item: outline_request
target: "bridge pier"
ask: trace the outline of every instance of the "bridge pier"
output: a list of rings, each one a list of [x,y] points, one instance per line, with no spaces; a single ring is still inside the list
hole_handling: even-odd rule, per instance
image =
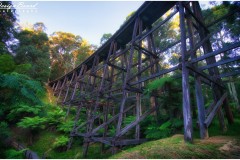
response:
[[[68,112],[71,106],[78,106],[73,129],[70,135],[71,139],[75,136],[81,136],[84,138],[83,151],[83,156],[86,158],[90,142],[98,142],[102,143],[102,153],[106,145],[116,148],[120,146],[140,144],[146,141],[141,134],[141,122],[148,116],[155,112],[158,116],[158,109],[159,105],[158,100],[159,93],[154,93],[148,98],[144,98],[143,92],[147,84],[153,80],[168,74],[175,78],[182,78],[181,88],[178,89],[182,91],[182,103],[184,127],[184,139],[188,142],[193,142],[193,137],[192,112],[197,108],[200,137],[203,139],[208,137],[208,128],[212,122],[213,118],[218,115],[221,128],[225,129],[224,115],[221,106],[223,106],[229,122],[232,123],[233,119],[231,111],[227,103],[227,95],[224,90],[223,83],[221,78],[228,76],[239,74],[239,72],[219,73],[218,66],[239,60],[240,58],[236,57],[230,60],[218,62],[214,57],[221,53],[240,47],[240,43],[235,43],[215,51],[212,50],[210,40],[209,40],[213,33],[209,33],[209,30],[204,23],[200,7],[198,2],[174,2],[146,2],[114,35],[89,58],[74,70],[65,76],[55,81],[50,83],[54,90],[59,102],[69,105]],[[155,34],[163,25],[171,20],[179,12],[180,20],[180,40],[177,40],[169,45],[159,47],[155,42],[159,35]],[[180,51],[181,58],[177,65],[164,68],[159,64],[161,56],[167,55],[168,51],[173,52],[176,45],[180,46]],[[205,92],[203,88],[205,86],[211,88],[214,99],[212,105],[205,107],[204,96]],[[195,96],[190,96],[190,77],[193,77]],[[159,21],[158,21],[170,8],[172,12]],[[194,98],[194,102],[197,107],[193,108],[190,99]],[[196,55],[203,47],[204,55]],[[206,65],[200,66],[200,61],[206,61]],[[131,122],[127,122],[129,117],[133,117]],[[80,119],[86,121],[78,125]],[[145,101],[149,102],[150,106],[146,105]],[[126,134],[132,132],[131,136]]]

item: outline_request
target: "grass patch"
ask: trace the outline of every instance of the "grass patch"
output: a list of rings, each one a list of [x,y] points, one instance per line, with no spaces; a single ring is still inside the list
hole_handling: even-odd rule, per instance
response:
[[[202,158],[208,159],[211,158],[229,158],[229,155],[222,152],[220,152],[219,147],[223,146],[223,142],[216,141],[216,143],[213,143],[213,141],[206,142],[201,140],[196,139],[193,144],[187,143],[184,142],[183,135],[176,135],[172,137],[159,140],[147,142],[138,146],[123,151],[117,154],[110,157],[110,158],[115,159],[121,158],[122,159],[143,159],[141,158],[148,159],[156,159],[154,158],[163,159],[167,159],[171,158],[172,159],[179,158],[183,159],[188,158],[186,159],[195,158],[195,159]]]

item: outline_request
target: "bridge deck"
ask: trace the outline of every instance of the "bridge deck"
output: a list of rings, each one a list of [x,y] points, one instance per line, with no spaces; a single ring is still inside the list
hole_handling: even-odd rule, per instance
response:
[[[140,16],[143,22],[143,31],[146,27],[146,25],[150,25],[149,26],[153,23],[160,17],[164,14],[178,2],[174,1],[161,1],[160,3],[155,1],[148,1],[143,4],[129,20],[125,22],[115,34],[105,43],[96,51],[86,60],[73,70],[65,75],[57,79],[50,82],[49,83],[50,87],[51,86],[56,82],[59,80],[63,81],[66,76],[67,76],[70,80],[72,76],[74,71],[79,71],[81,67],[83,64],[87,65],[88,70],[92,66],[94,59],[95,55],[99,55],[100,57],[100,61],[105,60],[107,57],[108,51],[109,51],[112,40],[113,40],[117,41],[120,45],[118,46],[124,46],[129,43],[132,38],[133,28],[134,28],[134,24],[136,17]]]

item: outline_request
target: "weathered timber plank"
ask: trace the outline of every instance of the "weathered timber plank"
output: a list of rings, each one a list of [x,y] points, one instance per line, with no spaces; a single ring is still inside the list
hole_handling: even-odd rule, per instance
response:
[[[161,76],[170,72],[174,71],[178,69],[178,66],[176,66],[169,69],[166,69],[162,70],[157,73],[145,78],[138,80],[140,81],[129,83],[129,85],[135,85],[139,83],[141,83],[148,80]]]
[[[116,146],[132,145],[135,145],[140,144],[148,141],[146,140],[148,139],[137,139],[139,140],[133,139],[122,139],[124,140],[120,140],[115,142]]]
[[[106,125],[110,124],[111,123],[117,118],[118,118],[119,114],[119,113],[115,115],[110,119],[106,122],[100,125],[96,128],[92,130],[92,134],[96,133],[97,131]],[[130,107],[124,110],[123,113],[127,112],[128,111],[134,107],[135,106],[130,106]]]
[[[150,109],[140,116],[139,119],[132,122],[121,130],[120,132],[116,134],[116,137],[120,137],[121,136],[127,132],[132,128],[134,127],[141,121],[154,111],[156,110],[156,108],[152,108]]]
[[[180,21],[181,39],[181,46],[182,64],[182,85],[183,95],[182,99],[183,103],[183,110],[184,128],[184,140],[190,142],[192,142],[193,139],[192,134],[193,136],[192,129],[192,120],[191,113],[190,100],[189,77],[189,72],[186,66],[185,55],[187,50],[186,47],[186,39],[185,20],[185,15],[183,6],[183,2],[179,2],[179,7]]]
[[[186,67],[187,67],[196,73],[200,75],[210,81],[216,84],[220,87],[224,88],[224,86],[215,80],[210,76],[197,68],[190,64],[187,64]]]
[[[227,96],[227,94],[226,92],[216,104],[209,115],[208,116],[205,121],[204,124],[208,127],[211,123],[219,108],[223,103],[223,102]]]
[[[126,72],[126,69],[115,65],[109,62],[107,63],[110,67],[111,66],[119,70]]]
[[[238,75],[240,74],[240,70],[239,70],[237,71],[236,71],[225,73],[219,75],[221,78],[226,77]]]
[[[209,107],[208,107],[206,111],[206,115],[210,115],[209,114],[212,110],[216,104],[215,102],[212,102]]]
[[[211,68],[225,64],[236,61],[239,61],[240,60],[240,56],[238,56],[224,60],[219,61],[215,63],[200,67],[200,68],[198,69],[203,70]]]
[[[204,54],[204,55],[195,59],[193,59],[192,58],[191,63],[195,63],[199,61],[201,61],[214,56],[219,54],[230,50],[235,48],[240,47],[240,42],[236,42],[236,43],[226,46],[218,50]]]

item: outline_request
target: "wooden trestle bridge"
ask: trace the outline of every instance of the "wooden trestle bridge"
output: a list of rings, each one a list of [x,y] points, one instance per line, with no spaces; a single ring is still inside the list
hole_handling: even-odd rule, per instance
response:
[[[155,1],[153,2],[145,2],[128,21],[124,23],[118,31],[90,57],[76,68],[67,74],[49,83],[53,90],[58,102],[68,107],[68,115],[70,107],[76,107],[76,111],[74,127],[70,135],[71,137],[70,147],[74,137],[79,136],[84,137],[84,156],[87,155],[89,144],[92,142],[99,142],[105,145],[111,146],[116,149],[119,146],[138,144],[147,141],[140,136],[140,122],[155,111],[160,106],[157,95],[151,95],[150,99],[143,99],[143,89],[146,84],[157,78],[159,78],[166,74],[172,75],[176,78],[182,78],[182,106],[184,125],[184,135],[185,141],[193,141],[193,136],[192,121],[190,101],[190,88],[189,77],[192,76],[194,80],[194,84],[199,127],[200,129],[200,137],[204,138],[208,137],[208,128],[216,114],[223,130],[225,126],[224,119],[225,114],[229,123],[233,123],[233,117],[227,101],[227,95],[222,78],[240,74],[239,68],[227,73],[221,71],[219,66],[232,62],[239,63],[240,56],[235,56],[230,59],[224,60],[218,60],[217,55],[236,49],[240,46],[240,42],[230,44],[220,49],[213,51],[210,39],[214,33],[209,31],[212,25],[216,24],[239,11],[234,11],[216,20],[209,25],[205,25],[200,6],[198,2],[193,2]],[[155,47],[154,38],[154,32],[160,28],[179,13],[179,21],[180,38],[170,45],[160,49]],[[162,69],[159,64],[160,56],[164,56],[165,52],[176,45],[180,46],[181,54],[178,65],[166,69]],[[208,85],[213,91],[213,102],[209,107],[205,108],[202,85]],[[123,124],[124,118],[129,115],[136,116],[135,120],[128,124]],[[130,138],[125,134],[131,130],[135,132],[135,136]],[[196,53],[199,49],[203,50],[204,54],[198,56]],[[109,128],[110,124],[116,127],[114,131]],[[86,121],[79,124],[79,119],[85,119]],[[199,62],[205,62],[203,66],[199,66]],[[146,101],[151,102],[150,105],[146,105]],[[162,20],[155,23],[160,17]]]

